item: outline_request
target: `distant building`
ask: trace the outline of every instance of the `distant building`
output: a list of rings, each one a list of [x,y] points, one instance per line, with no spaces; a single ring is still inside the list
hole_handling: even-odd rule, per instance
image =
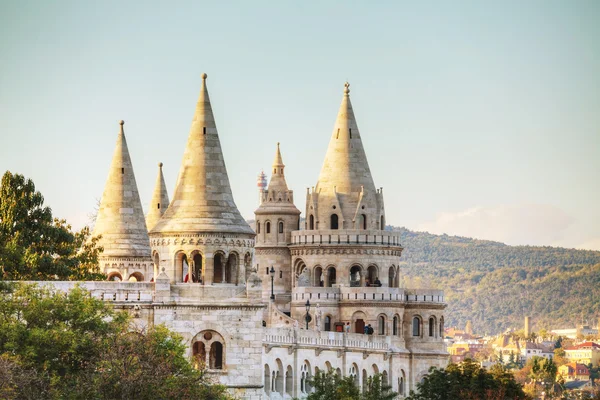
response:
[[[563,349],[565,350],[566,358],[571,361],[583,363],[587,365],[591,363],[595,366],[600,365],[600,344],[592,342],[585,342],[574,346]]]
[[[558,369],[558,374],[562,376],[565,381],[585,381],[589,380],[590,376],[589,370],[586,365],[579,363],[573,362],[560,366]]]
[[[599,330],[593,328],[588,325],[581,325],[575,328],[561,329],[555,329],[550,332],[558,336],[561,336],[573,339],[576,339],[579,334],[584,336],[591,335],[597,335],[599,332]]]

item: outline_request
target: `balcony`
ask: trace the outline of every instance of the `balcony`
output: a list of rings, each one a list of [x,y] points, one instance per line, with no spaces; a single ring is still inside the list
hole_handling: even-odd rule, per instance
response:
[[[401,249],[400,238],[400,233],[396,232],[376,230],[300,230],[291,233],[291,238],[292,246],[297,245],[333,245],[337,246],[344,245],[377,245],[392,246]]]
[[[430,289],[411,289],[387,287],[354,287],[341,286],[337,287],[295,287],[292,291],[292,303],[303,303],[307,300],[313,301],[318,301],[322,303],[359,302],[392,302],[415,303],[432,303],[445,304],[444,292],[442,290]]]

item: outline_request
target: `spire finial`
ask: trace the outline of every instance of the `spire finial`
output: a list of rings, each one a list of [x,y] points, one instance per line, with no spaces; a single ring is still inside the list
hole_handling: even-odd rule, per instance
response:
[[[344,92],[347,96],[348,95],[350,91],[349,86],[350,88],[350,84],[347,82],[345,82],[344,87],[345,87]]]
[[[120,120],[119,123],[122,127],[123,126],[125,122],[124,120]]]
[[[277,146],[279,149],[280,145],[280,142],[277,142]]]
[[[202,80],[206,80],[207,78],[207,74],[205,73],[204,72],[201,76]]]
[[[158,167],[162,169],[163,165],[162,161],[161,163],[160,161],[158,164]]]

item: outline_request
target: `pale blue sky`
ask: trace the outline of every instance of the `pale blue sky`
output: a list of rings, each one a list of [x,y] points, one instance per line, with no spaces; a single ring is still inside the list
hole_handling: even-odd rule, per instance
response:
[[[257,205],[256,176],[261,169],[269,170],[277,141],[281,142],[288,183],[295,190],[297,207],[304,211],[305,188],[316,184],[346,79],[351,83],[352,100],[376,185],[384,187],[388,223],[411,228],[501,240],[513,244],[546,244],[600,249],[600,1],[293,2],[289,1],[200,2],[112,1],[0,1],[0,172],[8,169],[32,178],[56,214],[81,227],[102,193],[118,129],[117,121],[124,118],[128,143],[144,207],[149,203],[159,161],[163,161],[168,190],[172,194],[200,86],[201,72],[207,72],[209,89],[236,203],[245,217],[251,218]]]

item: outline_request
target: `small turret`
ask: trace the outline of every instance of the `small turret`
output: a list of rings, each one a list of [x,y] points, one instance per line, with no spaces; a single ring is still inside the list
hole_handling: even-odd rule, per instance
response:
[[[153,228],[169,206],[169,200],[162,169],[164,163],[160,162],[158,165],[159,169],[155,187],[146,218],[146,225],[149,232]]]
[[[277,148],[271,171],[272,175],[267,189],[261,192],[261,204],[255,212],[256,228],[255,262],[257,263],[259,276],[263,276],[272,267],[275,272],[274,283],[276,293],[282,293],[291,291],[291,260],[288,246],[291,242],[291,232],[299,229],[299,218],[301,213],[293,203],[293,191],[288,188],[284,172],[285,166],[282,159],[279,142]],[[270,295],[270,279],[263,279],[263,296],[266,300]]]

